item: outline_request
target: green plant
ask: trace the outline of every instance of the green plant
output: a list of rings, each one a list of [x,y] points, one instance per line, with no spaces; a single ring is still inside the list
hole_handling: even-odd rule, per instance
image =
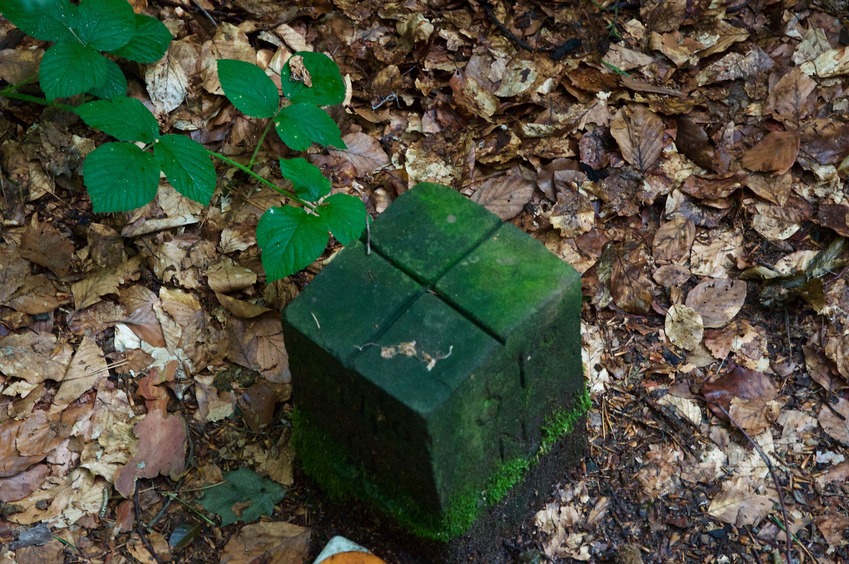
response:
[[[278,280],[311,264],[325,250],[331,232],[342,245],[357,239],[366,225],[366,211],[361,199],[343,194],[330,195],[331,184],[318,167],[301,158],[279,159],[281,175],[291,183],[291,189],[283,188],[251,170],[266,135],[272,125],[283,142],[295,151],[304,151],[314,143],[345,149],[338,126],[320,106],[340,103],[344,98],[345,86],[337,66],[328,56],[310,52],[295,53],[285,64],[280,74],[283,99],[272,80],[259,67],[242,61],[218,60],[219,76],[225,95],[236,108],[252,118],[271,118],[247,165],[210,150],[186,136],[161,133],[156,118],[139,100],[125,96],[126,81],[118,65],[97,51],[101,50],[140,62],[153,62],[161,58],[171,38],[162,23],[148,16],[134,14],[125,0],[82,0],[78,7],[65,0],[0,0],[0,12],[19,28],[37,38],[57,42],[45,53],[38,76],[47,101],[18,93],[19,85],[10,85],[0,91],[3,96],[62,107],[79,115],[86,124],[118,140],[102,144],[89,154],[83,165],[83,178],[96,213],[124,212],[146,205],[156,196],[161,171],[180,194],[208,206],[216,187],[217,175],[210,156],[238,169],[264,185],[286,196],[290,203],[266,210],[258,223],[256,235],[268,281]],[[75,107],[50,102],[56,98],[71,96],[86,93],[107,99],[89,101]],[[68,72],[54,68],[56,55],[47,56],[58,48]]]
[[[259,520],[262,515],[271,515],[274,510],[274,505],[284,498],[286,491],[283,487],[270,480],[264,479],[248,468],[241,468],[234,471],[224,473],[224,482],[205,489],[204,494],[199,503],[208,511],[220,515],[222,522],[222,527],[239,521],[249,523]],[[239,510],[234,511],[237,506]]]
[[[171,40],[170,32],[161,22],[147,15],[135,14],[126,0],[81,0],[78,6],[66,0],[0,0],[0,12],[20,29],[34,38],[54,43],[45,51],[39,70],[39,78],[42,89],[49,100],[88,93],[101,98],[113,98],[126,94],[127,82],[119,66],[101,53],[104,52],[140,63],[153,63],[161,58]]]

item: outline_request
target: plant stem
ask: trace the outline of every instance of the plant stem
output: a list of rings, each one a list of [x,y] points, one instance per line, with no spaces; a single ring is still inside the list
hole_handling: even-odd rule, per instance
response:
[[[247,167],[251,168],[255,162],[259,152],[264,142],[264,140],[271,128],[274,122],[276,115],[269,120],[261,135],[248,163]]]
[[[210,155],[229,165],[234,167],[247,174],[264,185],[281,194],[297,202],[301,205],[311,210],[315,209],[316,205],[305,201],[295,194],[276,185],[262,176],[254,172],[249,168],[219,153],[213,151],[207,150]]]
[[[75,107],[55,102],[45,99],[20,93],[16,91],[19,85],[9,85],[1,90],[0,91],[0,97],[4,97],[37,104],[61,109],[69,112],[73,112]]]

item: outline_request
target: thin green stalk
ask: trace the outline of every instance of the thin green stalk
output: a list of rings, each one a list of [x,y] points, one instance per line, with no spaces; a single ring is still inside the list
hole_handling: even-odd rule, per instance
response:
[[[249,168],[219,153],[213,151],[207,150],[210,155],[229,165],[234,167],[247,174],[264,185],[281,194],[297,202],[301,205],[312,210],[316,208],[315,204],[310,203],[303,200],[294,193],[279,187],[262,176],[256,173]]]
[[[274,122],[276,115],[272,118],[271,118],[262,133],[248,163],[247,167],[251,169],[255,162],[259,152],[264,142],[264,140],[271,128]]]
[[[16,91],[16,90],[19,85],[9,85],[1,90],[0,91],[0,97],[4,97],[37,104],[51,107],[55,107],[67,111],[72,112],[76,109],[72,106],[59,103],[45,99],[20,93]]]

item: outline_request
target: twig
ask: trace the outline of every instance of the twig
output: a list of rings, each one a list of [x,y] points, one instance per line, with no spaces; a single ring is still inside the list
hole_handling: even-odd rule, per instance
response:
[[[706,402],[716,407],[728,418],[729,422],[741,432],[753,446],[765,463],[771,476],[776,489],[784,523],[784,528],[786,539],[785,557],[788,564],[792,564],[791,539],[791,534],[789,530],[789,520],[787,514],[786,507],[783,498],[781,485],[773,466],[769,458],[764,452],[759,445],[734,419],[723,406],[716,402]]]
[[[141,512],[139,498],[139,485],[136,481],[133,497],[135,518],[136,518],[136,531],[139,535],[145,547],[151,555],[157,564],[164,564],[151,544],[144,530],[144,526],[141,520]]]
[[[482,5],[485,13],[492,23],[497,27],[504,37],[517,46],[528,51],[538,53],[548,53],[551,59],[557,61],[563,58],[568,54],[580,47],[581,41],[575,38],[570,39],[557,47],[549,49],[538,48],[531,45],[515,35],[506,25],[499,20],[495,13],[491,0],[482,0]]]

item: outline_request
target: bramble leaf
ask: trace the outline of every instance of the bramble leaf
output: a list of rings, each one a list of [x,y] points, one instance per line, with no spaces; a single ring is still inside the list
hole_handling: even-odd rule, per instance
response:
[[[88,155],[83,165],[83,176],[95,213],[119,212],[131,210],[145,205],[155,197],[159,181],[159,168],[154,157],[130,143],[112,142],[100,146]]]
[[[110,76],[108,60],[95,50],[74,41],[63,41],[52,46],[46,51],[42,59],[39,70],[39,75],[41,87],[48,99],[63,98],[86,92],[104,84]]]
[[[220,516],[222,520],[221,526],[225,526],[239,521],[249,523],[259,520],[262,515],[269,515],[273,513],[275,504],[282,500],[286,492],[285,488],[268,479],[264,479],[250,469],[241,468],[235,471],[223,473],[225,482],[206,489],[200,503],[207,510]]]
[[[99,51],[107,51],[120,48],[128,43],[135,33],[135,15],[131,6],[126,0],[82,0],[79,5],[76,30],[76,35],[79,41],[88,46]]]
[[[365,206],[359,198],[344,194],[334,194],[325,199],[319,207],[317,211],[323,218],[328,229],[341,244],[346,245],[360,237],[365,227],[367,218]]]
[[[111,100],[101,100],[86,103],[76,108],[75,112],[83,119],[86,124],[122,141],[152,143],[159,135],[159,128],[157,120],[153,115],[139,100],[129,97],[121,97]]]
[[[120,48],[111,51],[111,53],[129,60],[145,64],[152,64],[162,58],[172,39],[171,33],[165,25],[157,19],[143,14],[135,14],[135,32],[130,41]]]
[[[293,188],[296,194],[304,200],[313,203],[329,193],[331,188],[331,182],[321,172],[319,168],[302,158],[294,158],[292,159],[280,159],[280,167],[283,177],[292,182]]]
[[[208,205],[215,190],[217,177],[214,167],[207,152],[200,143],[181,135],[163,135],[154,146],[154,154],[161,168],[171,185],[181,194],[204,205]]]
[[[108,58],[104,58],[106,65],[106,78],[102,84],[88,90],[87,92],[98,98],[107,99],[113,99],[126,96],[128,86],[126,78],[118,64]]]
[[[268,118],[274,116],[279,106],[280,99],[277,88],[271,79],[257,66],[243,61],[227,59],[220,59],[217,61],[219,78],[226,97],[240,111],[248,116],[260,118]]]
[[[292,58],[288,59],[281,70],[281,87],[284,95],[293,103],[306,103],[321,106],[338,104],[344,101],[346,89],[345,84],[338,67],[335,62],[324,54],[305,51],[294,53],[293,57],[302,57],[303,65],[309,73],[309,78],[312,86],[308,86],[298,75],[293,77],[291,67]]]
[[[65,40],[75,40],[71,30],[76,24],[77,19],[78,7],[65,0],[0,0],[0,13],[22,31],[38,40],[59,42]]]
[[[300,151],[308,149],[314,141],[324,146],[329,145],[341,149],[347,148],[341,138],[341,133],[337,125],[329,115],[321,109],[314,105],[305,103],[297,103],[282,109],[275,119],[275,128],[282,141],[293,150]]]
[[[269,208],[261,217],[256,230],[257,242],[262,252],[262,261],[266,274],[267,282],[272,282],[294,273],[310,265],[325,249],[329,239],[326,225],[321,217],[309,214],[304,209],[286,206]]]

